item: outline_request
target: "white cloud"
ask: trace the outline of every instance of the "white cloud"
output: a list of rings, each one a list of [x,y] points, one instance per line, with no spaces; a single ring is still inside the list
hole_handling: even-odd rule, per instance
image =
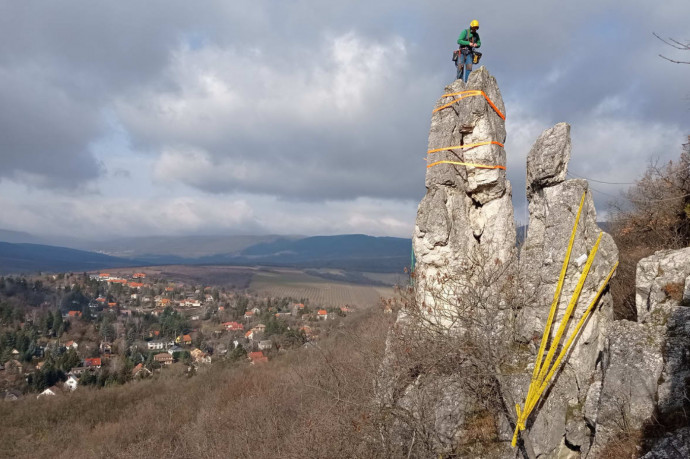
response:
[[[208,229],[219,232],[240,229],[250,233],[257,228],[254,211],[249,203],[242,199],[214,199],[194,197],[178,197],[167,199],[127,199],[96,197],[75,200],[54,197],[41,193],[28,203],[14,199],[0,198],[0,205],[6,210],[0,216],[0,228],[23,230],[38,235],[52,235],[82,237],[88,239],[98,239],[131,236],[160,235],[174,235],[198,233],[208,233]]]
[[[0,19],[0,191],[3,206],[0,228],[81,235],[106,234],[261,231],[311,234],[353,232],[406,235],[411,232],[416,204],[424,192],[424,155],[432,105],[454,74],[449,58],[459,32],[468,20],[451,0],[316,2],[232,2],[212,0],[201,6],[187,2],[169,2],[163,10],[154,3],[123,1],[98,6],[69,1],[37,7],[29,2],[12,2]],[[498,80],[506,102],[508,170],[517,204],[524,202],[524,158],[541,131],[563,120],[573,125],[573,170],[593,178],[633,179],[654,155],[676,156],[688,125],[687,67],[670,64],[656,56],[670,50],[650,34],[654,31],[683,40],[690,4],[680,0],[631,6],[612,0],[565,4],[539,0],[528,5],[509,2],[476,4],[472,14],[480,20],[485,64]]]

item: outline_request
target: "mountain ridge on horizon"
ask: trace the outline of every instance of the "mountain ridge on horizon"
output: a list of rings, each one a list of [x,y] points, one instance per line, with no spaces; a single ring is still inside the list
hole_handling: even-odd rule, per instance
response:
[[[89,270],[133,266],[182,264],[290,266],[302,268],[332,268],[359,271],[390,272],[401,272],[409,262],[410,239],[390,237],[380,237],[355,234],[347,235],[301,237],[297,236],[210,236],[125,238],[97,245],[90,251],[77,248],[54,246],[29,242],[0,242],[0,273],[40,271],[56,271]],[[18,234],[0,231],[0,240],[8,233],[17,240]],[[19,233],[24,238],[38,239],[27,233]]]

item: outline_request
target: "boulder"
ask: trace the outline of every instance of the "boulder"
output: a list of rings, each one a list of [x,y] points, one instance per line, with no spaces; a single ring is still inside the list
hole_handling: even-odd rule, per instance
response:
[[[537,140],[527,156],[527,192],[529,197],[535,189],[542,188],[560,183],[566,179],[567,167],[570,157],[571,151],[570,126],[564,122],[544,131]]]
[[[682,302],[690,288],[688,281],[690,276],[690,247],[683,249],[658,251],[653,255],[643,259],[638,263],[636,275],[636,305],[639,322],[646,322],[652,320],[663,321],[673,308]]]
[[[666,435],[652,446],[651,450],[641,457],[641,459],[677,459],[690,457],[690,427],[684,427]]]
[[[656,407],[657,385],[664,366],[663,356],[664,334],[663,327],[646,325],[625,320],[613,322],[609,328],[606,352],[608,364],[606,368],[595,414],[590,414],[590,423],[594,422],[595,432],[595,443],[593,452],[597,453],[612,440],[619,440],[626,430],[632,431],[640,429],[652,416]]]
[[[663,250],[638,262],[636,280],[636,304],[638,311],[638,322],[618,321],[609,329],[605,360],[605,372],[595,422],[595,454],[603,451],[611,440],[631,437],[631,432],[635,432],[648,444],[654,444],[652,451],[643,457],[681,457],[668,448],[688,449],[687,431],[655,440],[656,431],[673,431],[679,426],[687,425],[690,411],[690,308],[685,306],[685,291],[689,288],[686,281],[690,273],[690,248],[676,250]]]

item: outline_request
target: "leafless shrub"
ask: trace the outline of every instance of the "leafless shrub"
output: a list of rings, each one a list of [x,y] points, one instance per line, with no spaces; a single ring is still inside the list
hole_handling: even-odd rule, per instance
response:
[[[519,289],[517,258],[501,261],[491,257],[487,250],[478,250],[465,256],[463,265],[428,278],[416,277],[417,289],[411,288],[401,291],[394,306],[400,310],[400,317],[388,341],[388,355],[379,383],[383,411],[388,417],[381,431],[388,451],[394,456],[429,457],[464,455],[469,454],[478,457],[490,457],[497,447],[506,447],[506,441],[500,444],[496,420],[513,418],[515,404],[505,387],[504,376],[520,364],[519,342],[516,335],[517,312],[524,306],[524,293]]]
[[[612,234],[619,249],[620,264],[616,276],[612,281],[612,292],[614,299],[614,308],[617,318],[636,319],[635,298],[634,290],[636,267],[639,260],[661,249],[676,249],[688,246],[690,242],[690,150],[686,145],[678,161],[672,161],[664,165],[651,163],[642,177],[628,190],[624,193],[624,201],[614,204],[611,217]]]
[[[634,459],[640,457],[640,444],[642,440],[642,432],[639,430],[634,430],[630,431],[627,431],[612,439],[601,450],[599,457],[610,459]]]

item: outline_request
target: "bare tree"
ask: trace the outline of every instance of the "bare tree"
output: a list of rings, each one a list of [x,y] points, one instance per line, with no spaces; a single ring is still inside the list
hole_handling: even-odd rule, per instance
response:
[[[636,319],[634,287],[636,266],[639,260],[661,249],[677,249],[690,245],[690,136],[678,160],[661,165],[657,162],[652,162],[639,180],[623,194],[623,200],[612,205],[612,233],[620,252],[620,263],[617,276],[612,282],[612,287],[617,318]]]

